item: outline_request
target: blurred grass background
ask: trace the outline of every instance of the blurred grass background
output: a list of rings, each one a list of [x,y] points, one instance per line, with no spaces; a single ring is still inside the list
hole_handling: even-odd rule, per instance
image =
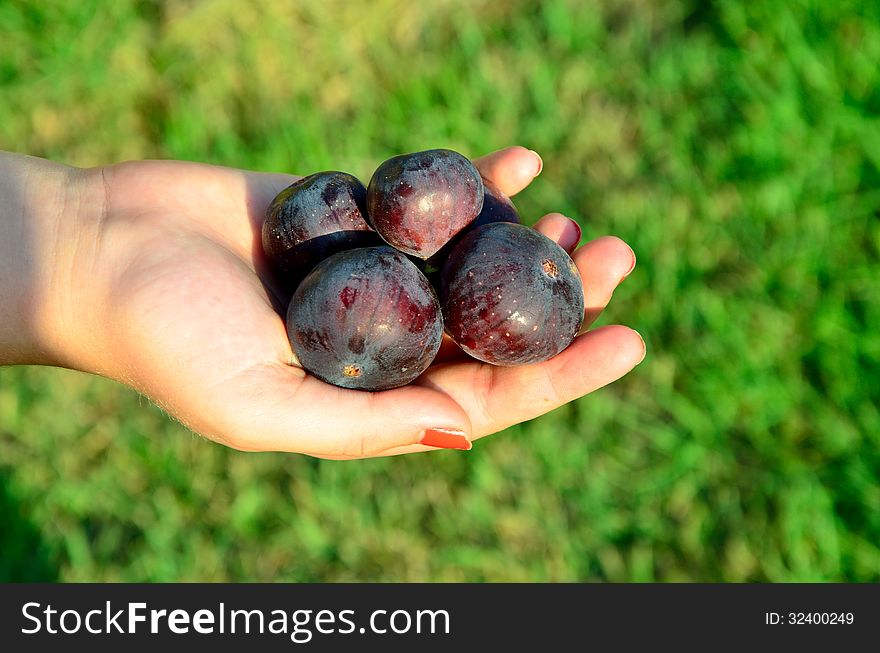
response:
[[[649,358],[626,379],[555,412],[477,444],[470,454],[455,452],[338,464],[292,455],[237,453],[195,438],[127,388],[73,372],[32,368],[0,369],[0,580],[231,580],[756,581],[880,581],[880,5],[872,2],[687,2],[538,0],[507,2],[348,2],[81,0],[0,0],[0,146],[83,166],[141,157],[168,157],[303,174],[332,167],[367,177],[378,163],[395,153],[444,146],[472,155],[521,143],[544,154],[545,172],[516,202],[529,221],[553,209],[579,219],[587,238],[613,232],[633,244],[640,266],[619,290],[603,321],[630,323],[646,337]]]

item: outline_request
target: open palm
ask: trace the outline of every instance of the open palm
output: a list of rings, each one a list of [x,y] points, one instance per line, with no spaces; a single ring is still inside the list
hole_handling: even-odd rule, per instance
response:
[[[285,297],[275,289],[260,248],[260,228],[265,210],[274,195],[296,178],[181,162],[144,161],[121,164],[102,170],[107,199],[100,222],[99,248],[93,273],[106,281],[97,299],[101,312],[102,348],[92,365],[93,370],[134,386],[199,434],[238,449],[291,451],[329,458],[355,458],[431,449],[419,443],[426,429],[458,430],[470,441],[549,411],[617,379],[638,363],[644,355],[644,345],[637,333],[620,325],[585,332],[564,352],[545,363],[509,368],[495,367],[467,358],[447,340],[434,364],[411,386],[375,393],[346,390],[323,383],[294,365],[281,315]],[[594,320],[635,263],[631,249],[617,238],[603,237],[574,250],[580,235],[574,223],[559,214],[549,214],[535,226],[571,252],[584,280],[587,325]],[[511,196],[525,187],[538,171],[534,153],[514,146],[475,161],[482,174]]]

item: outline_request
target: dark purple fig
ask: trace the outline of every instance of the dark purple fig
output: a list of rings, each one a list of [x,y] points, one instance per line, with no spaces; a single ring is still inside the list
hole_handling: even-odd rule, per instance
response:
[[[500,191],[496,185],[487,179],[483,178],[484,194],[482,209],[477,217],[454,237],[436,253],[427,260],[424,272],[433,281],[432,275],[442,270],[443,264],[450,253],[459,240],[472,230],[482,225],[497,222],[506,222],[518,224],[521,222],[518,212],[510,199]]]
[[[467,158],[451,150],[435,149],[391,158],[380,165],[373,175],[367,190],[368,220],[385,241],[407,254],[426,259],[434,254],[454,236],[474,220],[481,210],[483,202],[483,183],[478,171]]]
[[[294,183],[280,192],[269,206],[262,230],[263,249],[270,264],[288,289],[293,290],[315,265],[331,255],[344,250],[381,244],[381,240],[368,224],[365,218],[366,190],[359,180],[347,173],[331,171],[313,174]]]
[[[558,244],[527,226],[498,222],[478,227],[461,239],[447,258],[441,277],[441,296],[446,330],[457,344],[470,355],[485,362],[506,366],[540,362],[555,356],[569,345],[577,334],[584,317],[584,299],[581,278],[573,261]]]
[[[484,190],[484,198],[482,210],[470,227],[475,227],[495,222],[508,222],[517,224],[521,222],[519,214],[510,198],[505,195],[495,184],[487,179],[483,178]]]
[[[439,302],[429,282],[404,254],[388,246],[380,246],[350,250],[336,254],[318,264],[296,289],[287,314],[287,331],[293,350],[303,367],[319,379],[341,387],[375,391],[399,387],[415,379],[430,365],[439,350],[443,327]]]

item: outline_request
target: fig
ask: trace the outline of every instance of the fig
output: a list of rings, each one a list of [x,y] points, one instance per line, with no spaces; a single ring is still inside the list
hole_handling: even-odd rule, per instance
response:
[[[474,166],[467,158],[456,152],[444,149],[436,149],[393,157],[381,164],[372,176],[367,189],[367,217],[370,223],[387,243],[406,253],[425,260],[436,253],[454,236],[474,220],[482,209],[484,192],[482,179]]]
[[[262,245],[268,261],[286,288],[292,292],[301,280],[321,261],[333,254],[344,250],[382,244],[381,240],[365,220],[366,189],[358,179],[344,172],[329,171],[314,174],[299,180],[281,191],[269,205],[262,229]]]
[[[497,222],[477,227],[460,240],[446,259],[441,275],[441,299],[446,330],[456,343],[468,354],[480,360],[496,365],[508,366],[540,362],[555,356],[569,345],[578,333],[584,317],[584,300],[582,282],[576,266],[567,253],[554,241],[525,225]]]
[[[518,212],[510,199],[500,191],[496,185],[483,177],[484,195],[482,209],[477,217],[457,234],[436,253],[427,259],[424,271],[433,282],[437,273],[441,270],[446,259],[457,242],[472,230],[482,225],[497,222],[506,222],[519,224],[521,220]]]
[[[287,314],[287,330],[293,351],[304,368],[319,379],[340,387],[374,391],[399,387],[413,381],[430,365],[439,350],[443,329],[442,316],[437,296],[427,279],[404,254],[387,245],[349,250],[334,254],[317,265],[300,284],[293,296]]]

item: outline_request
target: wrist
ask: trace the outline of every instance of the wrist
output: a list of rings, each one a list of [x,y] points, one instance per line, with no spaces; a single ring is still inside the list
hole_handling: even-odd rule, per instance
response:
[[[103,199],[100,171],[81,170],[37,158],[0,152],[0,305],[4,306],[0,319],[0,364],[40,364],[82,368],[81,361],[89,330],[82,316],[82,309],[86,307],[90,284],[84,269],[97,241],[96,236]]]

